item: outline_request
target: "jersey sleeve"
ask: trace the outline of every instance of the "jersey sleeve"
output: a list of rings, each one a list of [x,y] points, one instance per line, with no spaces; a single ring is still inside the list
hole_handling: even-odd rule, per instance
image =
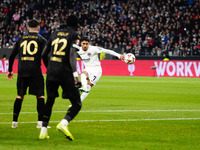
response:
[[[81,38],[81,36],[76,32],[74,32],[73,37],[73,41],[75,41],[75,43],[79,43],[78,42]]]
[[[120,54],[117,53],[112,50],[106,49],[100,47],[96,47],[96,51],[99,53],[104,53],[118,57],[120,60]]]
[[[80,50],[80,48],[77,44],[74,44],[71,46],[77,49]]]
[[[70,52],[70,58],[69,56],[70,62],[70,66],[71,64],[72,70],[73,72],[77,71],[76,66],[76,61],[77,63],[76,59],[77,61],[76,56],[76,49],[73,47],[71,47]]]
[[[42,49],[44,49],[45,45],[47,42],[48,41],[44,38],[42,38]]]
[[[19,38],[16,42],[16,43],[13,48],[13,50],[9,58],[9,65],[8,72],[12,72],[12,68],[13,66],[14,60],[16,56],[19,52],[18,50],[19,42],[21,39]]]

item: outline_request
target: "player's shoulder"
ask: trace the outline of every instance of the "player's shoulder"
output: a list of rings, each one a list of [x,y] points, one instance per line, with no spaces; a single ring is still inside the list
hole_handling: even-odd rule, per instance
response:
[[[98,49],[97,46],[89,45],[89,49],[95,50],[93,49]]]
[[[48,41],[42,36],[43,35],[38,34],[39,40],[43,41],[44,42]]]
[[[46,40],[42,35],[38,34],[38,37],[42,39],[42,40]]]
[[[104,49],[102,47],[90,45],[91,49],[98,51],[102,51]]]

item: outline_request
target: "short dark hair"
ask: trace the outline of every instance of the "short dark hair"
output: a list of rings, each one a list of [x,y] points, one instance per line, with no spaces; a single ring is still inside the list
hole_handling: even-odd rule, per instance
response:
[[[28,22],[28,26],[31,28],[34,28],[40,25],[39,21],[35,19],[33,19]]]
[[[70,15],[67,19],[66,21],[67,25],[67,26],[75,28],[78,28],[79,26],[79,20],[77,16],[75,15]]]
[[[80,39],[80,42],[85,41],[90,42],[90,41],[89,37],[85,37],[87,36],[83,37]]]

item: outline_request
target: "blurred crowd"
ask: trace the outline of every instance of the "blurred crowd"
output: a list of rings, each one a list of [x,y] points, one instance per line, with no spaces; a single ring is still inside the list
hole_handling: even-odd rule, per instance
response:
[[[80,27],[77,32],[83,36],[88,36],[91,40],[91,44],[114,50],[120,53],[126,53],[130,52],[136,55],[173,56],[200,56],[200,0],[3,0],[0,6],[0,48],[12,48],[17,39],[24,34],[28,34],[27,25],[28,21],[33,18],[40,20],[41,26],[39,33],[47,39],[49,38],[52,32],[59,28],[62,28],[65,23],[66,18],[71,14],[74,14],[78,16],[80,20]]]

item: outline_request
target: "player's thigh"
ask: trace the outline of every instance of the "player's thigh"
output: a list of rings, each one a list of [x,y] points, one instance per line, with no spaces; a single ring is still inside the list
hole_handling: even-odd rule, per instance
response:
[[[89,80],[94,86],[98,81],[100,78],[102,74],[102,72],[97,70],[88,70]]]
[[[38,76],[34,77],[31,77],[29,83],[29,94],[30,94],[38,96],[43,96],[44,94],[44,80],[43,76]]]
[[[18,75],[17,82],[17,94],[20,96],[26,95],[27,88],[29,85],[29,78],[25,77],[19,77]]]
[[[77,88],[75,87],[74,78],[67,78],[61,83],[62,91],[63,89],[62,97],[66,99],[70,98],[69,99],[74,101],[78,100],[79,102],[80,98],[80,95]]]

